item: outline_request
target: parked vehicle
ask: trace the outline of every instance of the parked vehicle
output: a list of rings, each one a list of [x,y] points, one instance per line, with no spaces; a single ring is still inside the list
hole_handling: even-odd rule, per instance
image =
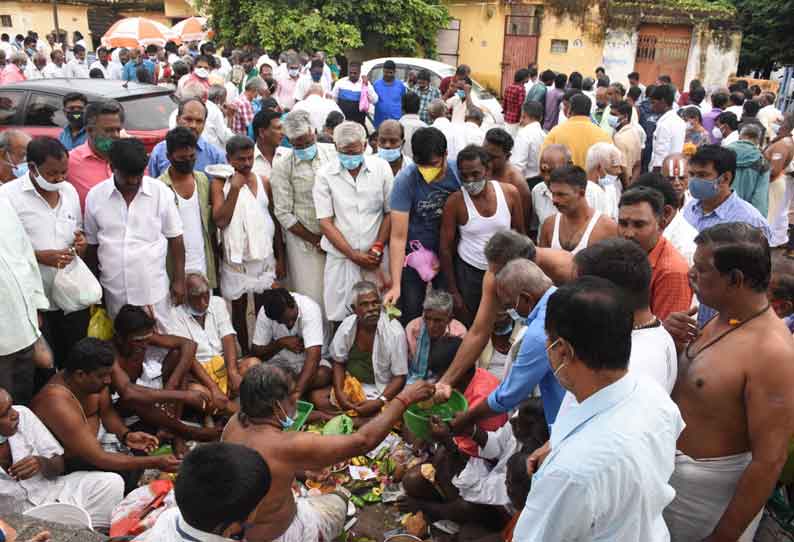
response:
[[[149,151],[160,141],[164,139],[168,130],[169,116],[178,106],[171,90],[154,85],[103,79],[41,79],[0,86],[0,130],[19,129],[33,136],[45,135],[58,138],[67,121],[63,113],[63,97],[70,92],[81,92],[92,102],[108,99],[118,100],[125,109],[124,128],[128,134],[141,140]]]

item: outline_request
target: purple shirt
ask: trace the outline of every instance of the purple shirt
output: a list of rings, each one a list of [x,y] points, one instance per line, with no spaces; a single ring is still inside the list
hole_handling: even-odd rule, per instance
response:
[[[716,120],[719,115],[724,111],[717,108],[713,108],[702,117],[702,125],[708,133],[708,136],[711,144],[719,144],[723,137],[715,138],[712,133],[712,131],[715,126]]]
[[[564,91],[556,88],[557,87],[551,87],[546,91],[545,102],[545,113],[543,127],[547,132],[552,128],[558,124],[560,103],[564,95]]]

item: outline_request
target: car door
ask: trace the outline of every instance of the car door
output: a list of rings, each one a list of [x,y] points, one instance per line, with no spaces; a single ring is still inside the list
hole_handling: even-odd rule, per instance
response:
[[[63,110],[63,96],[54,94],[35,91],[31,91],[24,109],[24,119],[23,121],[24,131],[32,136],[47,136],[58,138],[63,128],[67,123]]]
[[[26,91],[20,90],[2,90],[0,86],[0,131],[15,128],[20,128],[23,117],[24,106],[26,95]]]

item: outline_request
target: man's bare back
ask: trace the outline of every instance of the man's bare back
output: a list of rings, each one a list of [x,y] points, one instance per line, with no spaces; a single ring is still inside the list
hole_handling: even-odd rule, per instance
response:
[[[31,408],[44,423],[49,426],[48,419],[54,417],[82,418],[93,436],[98,434],[100,422],[100,393],[108,393],[107,388],[102,392],[90,395],[81,402],[65,385],[62,372],[53,376],[50,380],[34,398],[31,403]]]

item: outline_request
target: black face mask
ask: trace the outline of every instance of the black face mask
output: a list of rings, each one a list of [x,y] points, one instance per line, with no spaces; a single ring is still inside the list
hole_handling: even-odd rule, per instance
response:
[[[82,127],[84,124],[84,111],[70,111],[65,114],[67,120],[70,125],[76,127]]]
[[[176,161],[171,161],[171,165],[173,166],[175,171],[181,174],[187,174],[192,172],[194,168],[195,164],[195,160],[178,160]]]

